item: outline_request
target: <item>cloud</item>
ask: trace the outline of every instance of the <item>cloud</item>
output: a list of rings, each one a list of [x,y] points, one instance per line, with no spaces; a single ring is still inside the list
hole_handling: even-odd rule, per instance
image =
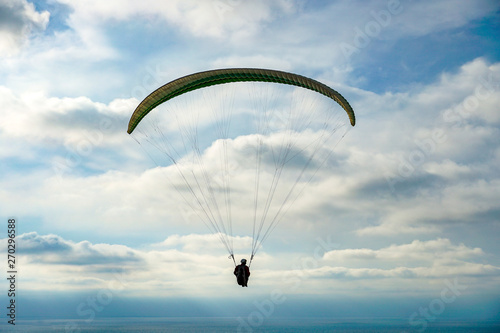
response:
[[[112,160],[106,158],[109,150],[120,151],[127,155],[129,139],[125,131],[130,111],[136,103],[134,99],[124,100],[118,99],[106,104],[92,101],[87,97],[65,98],[47,97],[43,92],[30,92],[18,94],[5,87],[0,86],[0,101],[3,106],[3,121],[0,127],[0,135],[3,139],[1,158],[11,158],[21,163],[35,166],[38,171],[46,172],[60,176],[68,174],[79,173],[83,170],[106,170]]]
[[[340,19],[342,23],[347,24],[344,20],[353,20],[348,26],[354,27],[349,33],[355,38],[360,38],[359,42],[366,43],[366,39],[387,40],[396,40],[402,38],[427,35],[446,30],[462,27],[471,22],[494,13],[498,8],[498,4],[487,0],[478,1],[473,3],[465,2],[458,5],[452,0],[446,0],[438,2],[429,0],[420,2],[402,1],[387,1],[383,2],[373,1],[369,6],[363,1],[351,1],[348,5],[335,3],[326,12],[331,14],[335,9],[347,12],[353,10],[363,4],[372,10],[360,10],[353,14]],[[364,34],[364,38],[359,36]]]
[[[17,238],[23,246],[22,253],[28,254],[30,253],[43,255],[47,253],[60,252],[70,252],[72,247],[71,244],[65,241],[60,237],[55,235],[49,235],[41,236],[34,232],[30,232],[22,235]]]
[[[17,237],[20,247],[20,254],[26,256],[31,260],[35,261],[39,264],[55,264],[78,265],[85,265],[89,266],[96,265],[111,265],[115,266],[125,262],[131,262],[136,263],[141,261],[137,254],[137,252],[124,246],[119,245],[97,244],[93,244],[87,241],[77,242],[67,241],[56,235],[39,235],[35,232],[30,232]]]
[[[17,268],[22,271],[24,281],[28,290],[59,290],[98,289],[107,286],[121,277],[145,266],[143,254],[135,250],[122,245],[100,244],[93,244],[87,241],[75,242],[67,240],[54,234],[40,235],[34,232],[17,235],[16,240],[19,249],[15,255],[19,258]],[[7,239],[1,239],[0,243],[6,243]],[[124,280],[120,280],[123,285]]]
[[[183,74],[212,67],[231,66],[269,67],[297,72],[323,79],[337,88],[344,82],[351,80],[352,67],[339,48],[339,42],[352,40],[353,32],[345,28],[358,22],[360,27],[372,19],[369,11],[358,11],[359,4],[354,2],[307,6],[302,1],[254,1],[250,3],[238,0],[198,1],[200,0],[157,2],[111,1],[104,4],[98,1],[91,1],[84,4],[77,1],[63,0],[58,3],[70,9],[62,30],[37,38],[21,57],[6,62],[0,69],[2,80],[12,89],[19,91],[42,89],[55,96],[87,96],[97,100],[113,100],[112,96],[137,97],[137,86],[144,82],[142,75],[151,67],[159,65],[170,73],[159,78],[158,85]],[[482,9],[478,13],[468,7],[485,7],[468,3],[460,6],[451,6],[462,16],[472,12],[478,15],[487,9]],[[398,32],[403,31],[394,19],[388,27],[384,27],[382,35],[388,30]],[[156,42],[145,42],[144,35],[149,35]],[[421,16],[428,17],[433,12],[421,11]],[[442,22],[442,16],[434,18],[433,22]],[[190,50],[187,56],[181,52],[186,48]],[[338,12],[350,13],[339,17]],[[410,26],[421,26],[415,22]]]
[[[399,298],[403,295],[432,295],[437,293],[452,280],[462,285],[464,289],[487,292],[494,289],[500,271],[500,267],[483,262],[489,255],[479,248],[474,248],[461,244],[456,245],[448,239],[439,238],[434,240],[424,241],[415,240],[410,243],[395,244],[377,249],[367,247],[330,250],[323,255],[299,256],[288,261],[291,267],[284,267],[278,270],[266,269],[259,273],[264,279],[277,281],[277,287],[290,293],[300,293],[306,290],[308,294],[323,294],[326,287],[331,295],[358,295],[368,292],[372,295],[397,294]]]
[[[432,265],[437,262],[446,263],[454,263],[484,256],[484,252],[479,248],[468,248],[463,244],[457,245],[453,245],[449,239],[439,238],[435,240],[425,241],[415,240],[408,244],[398,245],[394,244],[387,247],[376,250],[370,249],[355,249],[335,250],[325,253],[323,257],[325,260],[349,266],[357,266],[361,263],[365,263],[375,262],[379,265],[420,265],[424,263],[427,265]]]
[[[322,268],[313,270],[306,272],[311,279],[335,279],[345,280],[362,279],[371,281],[381,279],[394,279],[394,282],[399,279],[420,279],[421,281],[425,279],[439,279],[452,278],[457,276],[474,277],[491,277],[490,283],[495,280],[500,270],[500,268],[492,265],[475,263],[462,263],[461,266],[446,266],[418,267],[411,268],[405,267],[398,267],[389,269],[371,268],[322,267]]]
[[[410,4],[401,1],[404,7],[402,15],[398,16],[397,24],[404,34],[419,35],[428,34],[464,26],[468,23],[486,16],[498,10],[498,4],[487,0],[478,1],[473,3],[467,3],[463,2],[458,5],[452,0],[439,1],[441,2],[426,1],[422,1]]]
[[[209,251],[219,251],[221,248],[221,243],[218,235],[214,234],[203,235],[199,234],[192,234],[188,235],[170,235],[161,243],[152,244],[151,246],[156,249],[178,249],[179,251],[191,253],[199,253]],[[247,250],[251,247],[252,237],[245,237],[233,236],[228,239],[235,244],[234,251],[243,251]]]
[[[34,31],[44,31],[49,21],[50,14],[46,11],[40,12],[36,11],[34,5],[25,0],[2,0],[0,3],[0,56],[12,56],[18,53],[20,49]]]
[[[47,97],[42,91],[28,92],[18,94],[4,86],[0,86],[0,100],[4,106],[4,121],[0,128],[3,133],[13,138],[22,138],[33,143],[50,141],[67,144],[83,139],[83,132],[98,129],[103,120],[108,119],[108,127],[112,127],[116,131],[115,124],[121,121],[126,122],[130,109],[136,104],[136,100],[114,100],[108,105],[92,101],[86,97],[67,98]]]
[[[293,11],[293,4],[288,1],[279,1],[272,4],[265,1],[255,1],[251,5],[244,1],[234,0],[209,1],[211,2],[197,0],[181,1],[177,0],[168,2],[148,1],[139,4],[133,1],[110,1],[105,4],[99,1],[93,1],[84,5],[77,1],[67,0],[60,0],[60,2],[72,7],[75,11],[71,19],[76,25],[80,25],[84,20],[101,21],[112,19],[117,20],[145,19],[155,17],[161,17],[171,24],[195,36],[212,37],[219,38],[231,36],[235,38],[241,38],[258,30],[262,23],[273,19],[274,12],[286,12]]]
[[[497,196],[498,174],[490,167],[495,164],[497,154],[498,124],[491,115],[498,113],[492,103],[499,97],[500,72],[497,64],[491,64],[480,58],[465,64],[456,73],[444,73],[437,82],[412,93],[388,94],[373,98],[387,102],[386,107],[377,108],[381,112],[368,118],[354,145],[346,148],[351,150],[347,162],[354,183],[350,189],[357,202],[371,212],[378,211],[381,224],[367,226],[358,231],[362,235],[376,234],[381,235],[404,233],[428,233],[438,231],[445,224],[455,222],[473,223],[481,213],[498,209]],[[360,152],[355,147],[368,136],[373,138]],[[362,172],[370,165],[370,173]],[[348,139],[357,134],[354,130]],[[413,119],[410,123],[406,117]]]
[[[42,235],[32,232],[18,236],[20,261],[23,272],[24,290],[45,290],[57,282],[57,290],[96,290],[118,284],[127,288],[121,292],[128,296],[141,295],[157,296],[161,295],[232,296],[228,286],[235,285],[231,261],[217,247],[218,240],[213,235],[193,234],[181,236],[173,235],[166,238],[163,242],[140,248],[134,248],[117,244],[94,244],[87,241],[73,242],[56,235]],[[398,290],[410,292],[433,285],[433,280],[459,279],[461,284],[483,288],[493,285],[500,268],[495,266],[482,263],[487,255],[479,248],[472,248],[462,244],[455,245],[448,239],[439,238],[431,241],[417,241],[375,249],[368,248],[328,250],[321,256],[290,255],[281,253],[263,253],[258,256],[252,269],[251,281],[258,294],[265,294],[279,287],[285,294],[313,294],[322,290],[327,286],[332,294],[341,294],[361,289],[376,289],[380,293]]]

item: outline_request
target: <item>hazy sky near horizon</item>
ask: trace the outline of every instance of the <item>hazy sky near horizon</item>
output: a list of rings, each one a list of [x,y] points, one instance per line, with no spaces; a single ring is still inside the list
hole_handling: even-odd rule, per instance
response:
[[[377,296],[438,298],[451,282],[462,286],[460,294],[476,297],[500,295],[500,144],[500,4],[496,1],[423,0],[353,1],[257,0],[172,0],[168,1],[96,0],[0,0],[0,169],[0,218],[16,218],[23,293],[54,290],[71,298],[107,288],[125,297],[232,298],[239,294],[225,249],[203,224],[166,210],[155,166],[126,132],[128,120],[138,103],[154,89],[178,77],[203,70],[231,67],[269,68],[303,74],[335,88],[349,100],[356,113],[358,123],[335,149],[339,161],[334,168],[322,171],[323,181],[307,190],[284,222],[278,225],[255,260],[248,295],[260,299],[279,289],[281,295],[364,298]],[[235,232],[236,252],[246,254],[251,235]],[[0,233],[5,248],[6,226]]]

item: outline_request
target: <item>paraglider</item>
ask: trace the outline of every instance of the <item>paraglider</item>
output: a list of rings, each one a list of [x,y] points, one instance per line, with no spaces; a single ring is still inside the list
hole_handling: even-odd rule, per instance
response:
[[[155,90],[140,103],[131,116],[127,131],[165,172],[169,181],[169,190],[187,204],[188,209],[216,235],[224,246],[237,267],[234,257],[234,244],[233,223],[239,229],[239,235],[246,235],[250,232],[241,232],[247,225],[251,231],[251,249],[249,264],[241,264],[248,269],[255,255],[269,235],[289,210],[293,210],[294,205],[308,184],[315,181],[324,165],[332,162],[333,149],[356,122],[354,111],[346,99],[339,93],[326,85],[308,77],[281,71],[252,68],[231,68],[206,71],[188,75],[172,81]],[[239,285],[246,286],[249,273],[244,268],[246,280],[238,278]]]
[[[247,287],[249,276],[250,278],[250,273],[249,268],[246,264],[246,259],[241,259],[241,264],[235,267],[234,272],[235,277],[236,275],[238,285],[240,285],[243,287]]]

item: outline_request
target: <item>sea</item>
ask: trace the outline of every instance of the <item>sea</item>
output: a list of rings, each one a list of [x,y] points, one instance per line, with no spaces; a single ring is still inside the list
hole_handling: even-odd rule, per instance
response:
[[[500,321],[476,322],[467,322],[453,321],[428,323],[412,326],[406,321],[395,319],[376,319],[335,320],[312,318],[301,319],[279,318],[268,319],[264,322],[258,320],[250,321],[239,318],[107,318],[89,321],[64,319],[60,320],[46,320],[42,319],[32,320],[24,320],[17,322],[15,326],[4,323],[0,324],[0,332],[35,332],[39,333],[50,332],[70,332],[79,333],[90,332],[94,333],[103,332],[149,332],[210,333],[239,332],[274,332],[278,333],[300,332],[304,333],[315,332],[364,333],[424,333],[448,332],[455,333],[500,333]]]

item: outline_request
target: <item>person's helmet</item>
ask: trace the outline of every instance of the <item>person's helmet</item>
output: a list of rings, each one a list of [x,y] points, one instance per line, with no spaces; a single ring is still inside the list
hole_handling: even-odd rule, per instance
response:
[[[241,259],[241,264],[246,264],[247,260],[245,259]]]

